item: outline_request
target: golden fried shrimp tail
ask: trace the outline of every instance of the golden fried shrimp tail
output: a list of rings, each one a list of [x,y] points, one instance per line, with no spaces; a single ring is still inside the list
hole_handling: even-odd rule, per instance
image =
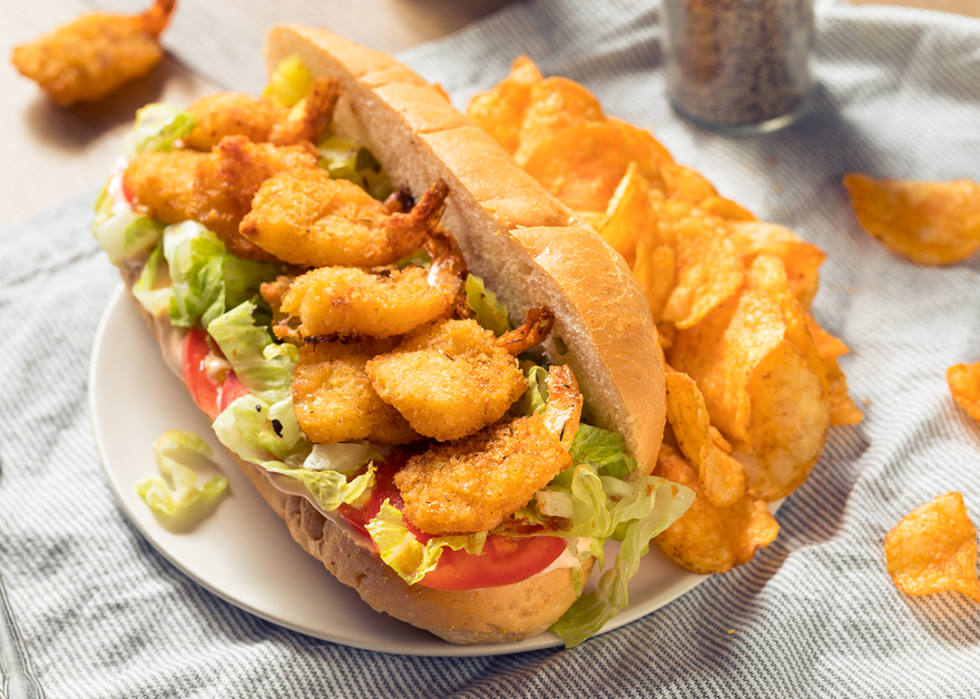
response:
[[[141,27],[143,32],[155,38],[159,36],[166,27],[176,5],[176,0],[158,0],[144,13],[138,16],[141,21]]]
[[[286,119],[275,124],[270,133],[269,140],[276,145],[295,145],[305,141],[316,143],[320,135],[333,122],[333,114],[340,95],[339,83],[336,79],[318,78],[314,82],[305,100],[302,117],[298,119]]]
[[[389,214],[402,213],[410,211],[415,206],[414,199],[408,190],[400,187],[396,187],[384,202],[384,206]]]
[[[497,346],[504,348],[512,355],[516,356],[529,349],[536,346],[545,340],[550,333],[554,325],[554,315],[547,307],[527,309],[524,323],[518,328],[502,335],[496,340]]]
[[[543,414],[546,428],[554,434],[565,450],[569,450],[578,428],[584,400],[572,371],[567,365],[557,365],[550,367],[546,381],[549,392],[548,400]]]

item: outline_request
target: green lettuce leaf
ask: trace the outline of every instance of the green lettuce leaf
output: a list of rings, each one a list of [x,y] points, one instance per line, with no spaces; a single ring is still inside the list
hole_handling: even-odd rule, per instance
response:
[[[285,107],[293,107],[307,96],[312,87],[313,79],[311,75],[302,64],[298,54],[294,54],[279,62],[270,78],[270,82],[263,91],[263,96],[271,98]]]
[[[684,514],[695,498],[693,491],[681,485],[653,476],[641,476],[633,483],[599,476],[593,464],[580,464],[574,468],[570,490],[574,503],[573,527],[569,536],[593,536],[590,552],[597,554],[597,539],[603,547],[606,541],[615,536],[623,541],[612,567],[602,573],[598,591],[579,598],[551,629],[570,647],[579,644],[602,629],[628,603],[627,584],[636,573],[641,557],[648,552],[650,541]],[[604,568],[603,555],[596,555],[599,569]],[[610,497],[606,490],[609,486],[615,490],[615,497]]]
[[[217,317],[207,325],[208,334],[218,345],[240,381],[255,396],[270,403],[277,403],[289,397],[293,371],[300,357],[296,347],[288,343],[278,344],[274,342],[266,327],[255,324],[254,316],[257,306],[250,301],[245,301],[226,313]]]
[[[197,475],[193,467],[203,460],[209,463],[213,454],[210,448],[200,437],[193,433],[173,430],[165,433],[153,444],[153,452],[160,475],[148,477],[136,484],[137,493],[153,511],[166,518],[176,518],[184,516],[198,504],[209,504],[208,512],[227,491],[227,479],[220,474],[211,478],[200,488],[196,487]],[[199,516],[203,516],[207,512],[200,512]]]
[[[423,544],[406,528],[401,512],[386,499],[378,514],[366,526],[384,562],[396,572],[408,584],[415,584],[422,580],[426,574],[435,568],[441,556],[443,549],[464,550],[475,555],[481,554],[488,533],[484,532],[475,534],[435,537]]]
[[[196,222],[187,221],[168,226],[163,230],[163,254],[167,261],[172,281],[172,295],[170,304],[171,324],[180,327],[207,326],[215,318],[249,300],[257,300],[261,283],[273,280],[280,272],[278,265],[244,260],[226,252],[225,246],[215,235]]]
[[[188,135],[195,127],[196,121],[193,115],[179,108],[163,103],[151,103],[138,110],[132,132],[125,138],[124,147],[127,159],[131,160],[141,153],[150,152],[168,152],[173,150],[175,141]]]
[[[323,444],[314,444],[311,452],[304,462],[304,468],[317,471],[331,470],[349,475],[355,473],[363,466],[371,461],[385,461],[386,457],[367,441],[351,443]]]
[[[498,300],[495,293],[485,288],[484,281],[479,277],[469,273],[465,283],[465,289],[467,304],[476,315],[477,322],[484,328],[491,330],[498,336],[508,332],[511,328],[509,323],[507,306]]]
[[[158,317],[169,310],[171,291],[169,284],[169,275],[163,274],[166,269],[161,249],[158,245],[152,251],[132,289],[132,293],[139,303],[154,317]],[[166,285],[158,286],[161,280],[166,281]]]
[[[389,178],[384,169],[371,152],[347,136],[330,135],[318,144],[319,158],[318,165],[327,170],[333,179],[346,179],[358,185],[376,199],[383,200],[392,192]]]
[[[544,410],[549,394],[546,381],[548,373],[547,369],[528,360],[520,362],[527,380],[528,388],[520,399],[511,406],[510,411],[514,416],[529,416]]]
[[[137,255],[149,249],[160,240],[165,224],[157,219],[137,214],[128,209],[121,211],[113,212],[111,207],[107,210],[101,198],[97,205],[97,216],[93,228],[93,232],[101,248],[106,252],[113,263],[118,265],[123,260]]]
[[[637,462],[626,453],[626,443],[623,435],[586,424],[580,424],[569,452],[576,463],[591,463],[598,467],[604,474],[618,478],[623,478],[637,466]]]

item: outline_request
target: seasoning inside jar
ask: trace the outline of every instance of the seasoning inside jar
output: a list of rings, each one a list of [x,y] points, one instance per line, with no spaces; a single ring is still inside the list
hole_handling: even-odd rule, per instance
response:
[[[663,0],[666,58],[666,82],[671,101],[678,112],[703,127],[736,135],[749,135],[769,132],[792,123],[803,111],[813,86],[809,60],[814,40],[814,18],[812,0]]]

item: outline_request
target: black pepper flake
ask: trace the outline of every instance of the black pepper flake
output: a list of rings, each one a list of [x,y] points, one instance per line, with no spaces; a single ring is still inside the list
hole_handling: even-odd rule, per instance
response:
[[[271,422],[274,431],[277,437],[282,437],[283,424],[277,419],[273,419]]]

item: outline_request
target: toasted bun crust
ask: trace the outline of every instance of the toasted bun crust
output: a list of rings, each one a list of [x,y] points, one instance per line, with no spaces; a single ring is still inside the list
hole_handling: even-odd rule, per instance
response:
[[[339,79],[343,96],[334,117],[338,130],[365,144],[385,167],[393,182],[419,194],[441,177],[451,192],[442,221],[459,243],[469,267],[508,304],[513,321],[521,321],[526,308],[548,306],[556,315],[554,334],[565,346],[560,352],[552,338],[545,347],[552,362],[570,364],[587,399],[587,421],[624,434],[630,451],[647,474],[653,469],[661,441],[665,415],[663,356],[645,299],[624,261],[598,234],[527,175],[494,140],[451,106],[441,92],[387,55],[365,49],[324,30],[288,25],[271,29],[266,54],[270,71],[283,59],[296,53],[314,76]],[[570,568],[561,568],[510,586],[450,592],[405,584],[376,554],[357,544],[344,527],[329,522],[307,499],[279,491],[264,471],[236,458],[236,462],[274,510],[285,520],[294,539],[344,583],[356,589],[370,606],[458,644],[516,641],[546,631],[576,599]],[[156,325],[137,303],[155,334]]]

